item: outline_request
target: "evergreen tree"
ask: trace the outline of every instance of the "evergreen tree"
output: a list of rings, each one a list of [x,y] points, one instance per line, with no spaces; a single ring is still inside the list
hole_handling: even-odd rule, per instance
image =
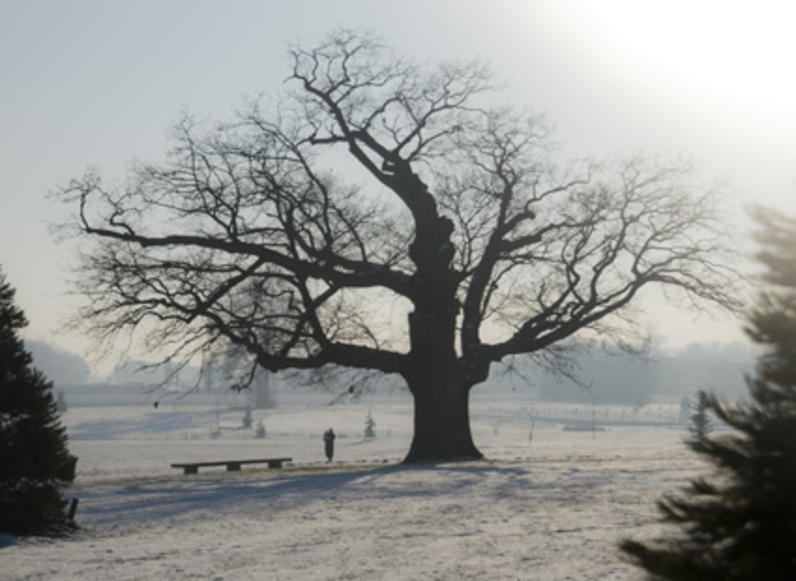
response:
[[[692,410],[692,404],[688,396],[683,396],[680,405],[680,409],[678,417],[678,423],[682,424],[686,424],[689,420],[691,416]]]
[[[712,430],[712,424],[709,415],[708,395],[704,392],[700,392],[696,401],[692,405],[692,413],[690,417],[691,423],[690,431],[692,436],[695,440],[703,441]]]
[[[371,412],[368,412],[365,423],[364,436],[366,440],[375,439],[376,435],[375,429],[376,423],[372,416]]]
[[[707,407],[735,430],[731,433],[690,440],[691,448],[715,466],[714,477],[696,479],[678,496],[668,496],[658,503],[664,521],[678,526],[680,535],[648,544],[627,540],[620,545],[634,562],[648,571],[651,579],[686,580],[796,580],[796,221],[762,209],[755,216],[763,228],[758,238],[766,250],[758,256],[767,269],[768,288],[761,293],[757,306],[750,315],[747,334],[765,350],[759,359],[755,376],[748,379],[751,401],[734,406],[721,403],[713,396],[707,396]]]
[[[60,490],[74,480],[75,458],[69,455],[64,427],[60,423],[51,383],[37,370],[32,367],[32,360],[17,332],[27,324],[24,314],[13,302],[15,291],[6,281],[4,274],[0,270],[0,531],[18,534],[32,534],[56,532],[70,524],[64,512],[65,503]]]

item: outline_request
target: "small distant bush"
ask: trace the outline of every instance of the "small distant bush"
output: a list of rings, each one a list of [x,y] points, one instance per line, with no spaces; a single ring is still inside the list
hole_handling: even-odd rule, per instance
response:
[[[258,422],[255,432],[255,438],[259,439],[263,439],[266,438],[266,430],[262,419],[261,418]]]
[[[57,411],[61,414],[65,413],[68,409],[68,406],[66,402],[64,392],[60,390],[57,395],[56,401]]]

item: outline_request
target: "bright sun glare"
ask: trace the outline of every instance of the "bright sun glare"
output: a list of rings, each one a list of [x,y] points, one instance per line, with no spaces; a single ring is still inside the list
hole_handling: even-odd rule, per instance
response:
[[[566,0],[565,8],[586,37],[580,40],[615,67],[648,85],[648,90],[665,92],[668,97],[680,101],[693,109],[713,115],[730,116],[740,123],[755,126],[757,131],[782,131],[796,128],[796,78],[794,62],[796,58],[796,3],[784,0],[759,0],[755,1],[671,0],[655,2],[640,2],[636,0]]]

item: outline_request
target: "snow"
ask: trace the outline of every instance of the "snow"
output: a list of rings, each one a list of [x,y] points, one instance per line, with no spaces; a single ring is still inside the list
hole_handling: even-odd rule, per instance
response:
[[[69,408],[63,418],[70,435],[70,450],[79,457],[77,479],[66,496],[79,498],[77,535],[56,539],[0,537],[0,580],[70,580],[209,579],[213,580],[466,579],[606,580],[643,578],[640,571],[623,560],[616,547],[622,537],[648,538],[662,532],[654,502],[706,469],[683,444],[685,430],[670,423],[679,406],[665,405],[638,410],[568,406],[525,401],[475,399],[472,412],[474,437],[489,460],[404,467],[399,463],[411,439],[411,406],[406,400],[389,398],[340,406],[322,405],[317,398],[295,398],[270,411],[253,411],[254,427],[262,416],[268,437],[260,440],[240,427],[243,412],[238,401],[207,402],[200,397],[161,404],[157,409],[148,403]],[[173,462],[254,458],[287,455],[295,460],[281,470],[247,467],[238,473],[210,467],[188,476],[168,466]],[[324,462],[321,434],[330,426],[338,433],[334,463]],[[594,416],[604,431],[568,431],[566,424],[590,420]],[[370,412],[377,425],[375,439],[364,439],[365,420]],[[530,410],[537,417],[531,434]]]

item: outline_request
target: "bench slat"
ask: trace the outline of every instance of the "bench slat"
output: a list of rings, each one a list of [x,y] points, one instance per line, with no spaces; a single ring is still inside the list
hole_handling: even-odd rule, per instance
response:
[[[226,466],[228,471],[239,471],[242,464],[268,464],[268,468],[281,468],[283,463],[292,461],[292,458],[286,457],[281,458],[259,459],[220,461],[194,462],[188,463],[175,463],[171,464],[171,468],[182,468],[185,474],[197,474],[199,467],[214,466]]]

